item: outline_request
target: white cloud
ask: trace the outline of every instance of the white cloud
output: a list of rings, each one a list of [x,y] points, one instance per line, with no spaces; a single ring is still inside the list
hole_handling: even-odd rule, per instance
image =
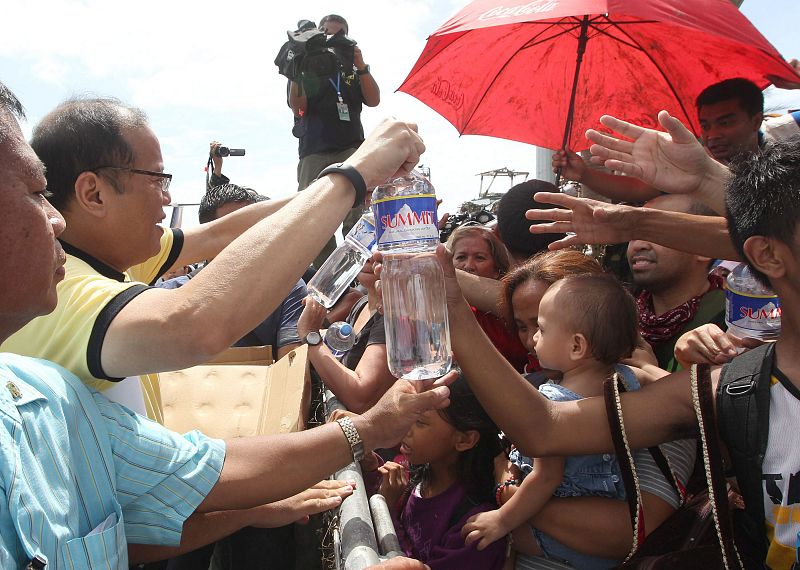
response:
[[[267,3],[251,0],[224,3],[210,0],[187,1],[143,0],[136,3],[101,0],[28,0],[4,5],[4,21],[16,23],[5,27],[0,49],[0,64],[4,78],[26,104],[31,125],[64,98],[81,91],[114,96],[145,109],[161,139],[167,169],[173,172],[174,199],[181,201],[198,201],[203,190],[208,141],[217,138],[229,146],[246,147],[247,156],[225,161],[225,171],[233,180],[274,197],[294,191],[298,141],[290,133],[292,118],[285,101],[285,83],[272,62],[289,29],[302,17],[317,20],[332,9],[349,19],[351,34],[358,41],[383,93],[380,107],[364,110],[362,118],[367,131],[388,114],[418,123],[428,149],[421,161],[431,167],[434,185],[450,211],[465,199],[477,197],[480,180],[475,173],[502,167],[535,172],[534,146],[483,137],[459,137],[455,129],[436,113],[406,94],[395,92],[421,52],[428,36],[466,3],[462,0],[379,0],[372,2],[341,0],[335,4],[314,0],[298,4]],[[795,35],[781,38],[781,48],[789,56],[800,56],[800,43]],[[753,1],[760,14],[770,14],[767,8]]]

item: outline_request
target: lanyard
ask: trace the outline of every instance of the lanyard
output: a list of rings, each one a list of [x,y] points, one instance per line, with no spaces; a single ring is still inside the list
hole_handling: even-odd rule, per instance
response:
[[[339,102],[343,102],[343,100],[341,94],[340,87],[341,73],[337,73],[336,78],[337,78],[335,84],[332,79],[329,77],[328,78],[329,81],[336,91]]]

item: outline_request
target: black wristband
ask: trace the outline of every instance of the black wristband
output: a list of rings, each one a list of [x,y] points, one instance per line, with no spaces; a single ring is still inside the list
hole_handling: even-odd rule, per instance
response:
[[[327,167],[320,172],[317,179],[329,174],[335,173],[344,175],[352,184],[356,192],[356,196],[352,207],[356,208],[364,205],[367,191],[366,183],[360,173],[353,167],[342,163],[338,163]]]

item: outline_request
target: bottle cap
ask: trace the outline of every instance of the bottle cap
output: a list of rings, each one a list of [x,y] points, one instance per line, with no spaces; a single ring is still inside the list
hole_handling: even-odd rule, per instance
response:
[[[341,335],[345,337],[347,337],[351,335],[353,330],[351,325],[347,323],[343,323],[345,324],[342,324],[339,330]]]

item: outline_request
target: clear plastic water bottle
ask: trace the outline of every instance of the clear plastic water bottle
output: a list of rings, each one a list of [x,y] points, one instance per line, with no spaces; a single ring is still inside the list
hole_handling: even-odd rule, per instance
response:
[[[350,323],[339,321],[334,323],[327,329],[323,339],[325,343],[333,355],[338,358],[342,356],[347,352],[352,349],[356,341],[356,336]]]
[[[372,212],[367,211],[347,234],[343,242],[328,258],[318,270],[307,285],[308,293],[324,307],[330,309],[359,273],[364,265],[371,257],[371,250],[375,243],[375,225]]]
[[[383,254],[382,288],[388,365],[393,375],[410,380],[420,380],[442,376],[451,368],[452,359],[443,271],[435,256],[435,250],[439,242],[434,188],[425,177],[415,171],[408,175],[375,188],[372,197],[372,207],[375,215],[377,247]]]
[[[726,323],[730,332],[737,336],[755,338],[762,340],[774,340],[779,336],[781,325],[781,309],[779,299],[771,289],[763,285],[755,278],[746,264],[741,263],[729,273],[726,279]]]

